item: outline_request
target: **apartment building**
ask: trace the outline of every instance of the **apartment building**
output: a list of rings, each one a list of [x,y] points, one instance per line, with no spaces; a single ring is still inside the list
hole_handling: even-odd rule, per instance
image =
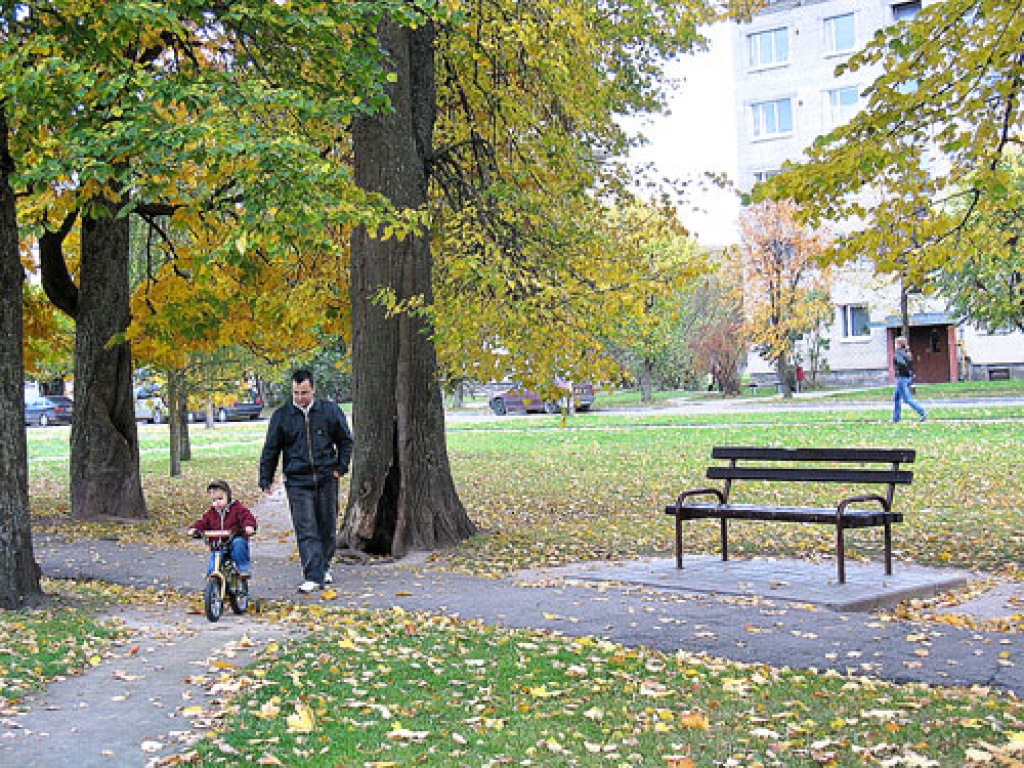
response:
[[[922,9],[922,0],[777,0],[758,12],[751,22],[734,25],[733,58],[736,101],[738,184],[744,191],[777,173],[786,159],[797,159],[815,138],[850,119],[865,105],[861,95],[877,73],[867,69],[835,76],[836,67],[866,44],[878,29],[914,16]],[[891,350],[902,324],[901,287],[897,280],[874,274],[869,262],[845,268],[833,287],[834,321],[824,334],[828,339],[826,381],[843,384],[877,384],[892,381]],[[969,324],[960,324],[941,299],[910,293],[908,305],[911,329],[909,342],[916,357],[918,380],[931,383],[963,379],[1024,378],[1024,333],[988,333]],[[767,364],[752,353],[747,369],[755,379],[774,377]]]

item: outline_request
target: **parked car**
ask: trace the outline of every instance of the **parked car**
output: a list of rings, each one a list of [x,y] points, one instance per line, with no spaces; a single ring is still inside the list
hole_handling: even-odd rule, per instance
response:
[[[496,415],[505,415],[512,412],[533,413],[559,413],[561,407],[559,401],[547,401],[534,391],[517,384],[493,394],[489,401],[489,406]],[[586,382],[575,384],[564,382],[561,386],[568,396],[570,389],[575,411],[587,411],[595,400],[595,391],[592,383]]]
[[[263,410],[263,402],[256,393],[243,396],[229,403],[218,404],[214,406],[214,418],[220,422],[259,419]],[[190,411],[188,417],[190,421],[196,422],[205,420],[206,416],[205,407]]]
[[[168,411],[167,407],[156,388],[146,385],[134,389],[135,401],[135,420],[160,424],[166,422]]]
[[[26,425],[37,425],[43,427],[53,424],[70,424],[72,420],[73,400],[65,396],[50,395],[32,398],[25,406],[25,413],[24,417]]]

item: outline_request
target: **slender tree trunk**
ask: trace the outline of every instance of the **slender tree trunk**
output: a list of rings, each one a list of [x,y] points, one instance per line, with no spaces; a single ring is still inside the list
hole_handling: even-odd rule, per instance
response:
[[[192,460],[191,441],[190,431],[191,427],[188,415],[187,394],[181,416],[181,434],[179,450],[179,454],[181,462],[187,462]]]
[[[649,404],[653,402],[654,376],[654,361],[649,358],[645,358],[641,361],[640,380],[641,403],[645,404]]]
[[[402,312],[389,316],[377,300],[382,289],[392,290],[400,301],[421,296],[429,307],[432,302],[430,241],[426,234],[382,241],[362,227],[354,233],[352,242],[353,370],[353,420],[355,441],[349,499],[338,543],[357,550],[400,557],[410,550],[430,550],[468,538],[475,530],[456,492],[447,454],[442,394],[437,377],[436,353],[428,323],[420,313]],[[436,101],[433,54],[434,32],[431,25],[412,30],[384,22],[378,32],[381,50],[389,52],[397,79],[390,87],[391,112],[357,118],[353,132],[356,182],[364,189],[385,195],[399,209],[422,209],[427,203],[428,175]]]
[[[4,106],[0,102],[0,609],[15,609],[41,596],[40,570],[35,561],[32,543],[28,489],[27,448],[23,411],[23,320],[22,316],[24,271],[20,259],[15,197],[9,179],[15,167],[8,146],[8,126]]]
[[[187,442],[188,427],[187,418],[187,398],[184,381],[184,373],[179,370],[168,371],[167,378],[166,403],[168,408],[170,476],[175,477],[182,475],[182,463]]]
[[[83,217],[75,357],[75,411],[71,435],[71,497],[73,518],[85,519],[107,516],[129,519],[146,518],[147,512],[141,485],[138,441],[132,393],[132,366],[129,343],[111,343],[113,338],[127,329],[129,321],[129,234],[127,217],[117,217],[118,206],[107,203],[109,215],[100,217]]]
[[[781,390],[784,399],[792,398],[793,369],[787,357],[783,356],[777,362],[777,376]]]

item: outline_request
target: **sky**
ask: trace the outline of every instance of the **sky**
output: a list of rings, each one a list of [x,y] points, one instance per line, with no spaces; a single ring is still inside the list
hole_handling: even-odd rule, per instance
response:
[[[650,143],[630,154],[631,163],[651,163],[658,178],[678,179],[697,176],[705,172],[724,173],[734,180],[736,173],[736,129],[734,109],[732,75],[731,30],[728,24],[721,24],[704,31],[710,42],[710,50],[671,63],[667,69],[669,80],[669,114],[646,119],[630,126],[644,134]],[[685,225],[695,234],[702,245],[726,245],[737,241],[736,222],[739,206],[734,194],[714,188],[691,195],[693,199],[680,205],[680,215]]]

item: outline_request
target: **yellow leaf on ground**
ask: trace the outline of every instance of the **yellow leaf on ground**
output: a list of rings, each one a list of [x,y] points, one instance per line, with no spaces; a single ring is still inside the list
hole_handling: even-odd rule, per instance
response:
[[[689,712],[681,715],[679,722],[680,727],[697,730],[708,730],[710,727],[710,722],[706,716],[698,712]]]
[[[305,702],[297,702],[295,706],[295,713],[287,717],[288,731],[294,733],[309,733],[315,728],[315,716],[313,711]]]
[[[262,704],[259,711],[253,714],[261,719],[268,720],[276,718],[280,713],[280,708],[274,700],[271,700]]]

